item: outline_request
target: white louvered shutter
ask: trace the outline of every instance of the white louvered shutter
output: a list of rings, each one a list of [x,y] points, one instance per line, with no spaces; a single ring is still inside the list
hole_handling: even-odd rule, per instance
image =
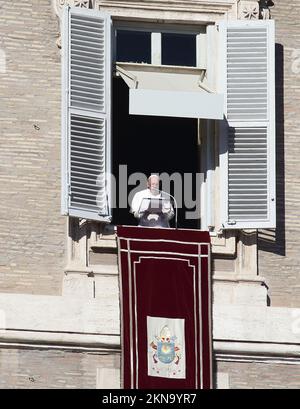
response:
[[[93,10],[85,10],[66,7],[64,11],[62,33],[62,214],[94,220],[110,220],[110,175],[111,161],[110,157],[111,101],[111,21],[109,16]]]
[[[275,63],[274,20],[258,20],[256,21],[232,21],[221,22],[219,28],[220,33],[221,75],[221,82],[225,98],[225,119],[222,127],[220,164],[222,179],[222,221],[224,228],[274,228],[276,223],[275,178]]]

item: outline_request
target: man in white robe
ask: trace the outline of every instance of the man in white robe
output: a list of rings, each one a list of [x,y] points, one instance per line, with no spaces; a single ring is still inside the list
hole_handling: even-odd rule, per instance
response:
[[[157,214],[161,213],[164,219],[161,227],[169,227],[169,221],[174,215],[174,211],[170,201],[159,189],[159,180],[160,180],[158,175],[152,175],[148,178],[147,187],[148,188],[136,193],[133,198],[131,206],[131,211],[135,217],[139,219],[139,225],[149,226],[158,227],[162,221],[160,217],[155,213],[147,215],[148,224],[147,220],[145,225],[144,215],[145,215],[150,206],[151,202],[155,202],[155,199],[161,199],[157,201],[158,206],[161,208],[161,212],[159,212],[159,207]]]

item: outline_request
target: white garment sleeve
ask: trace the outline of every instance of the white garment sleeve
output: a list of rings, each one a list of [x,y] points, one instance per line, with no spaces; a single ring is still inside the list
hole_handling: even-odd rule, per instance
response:
[[[131,213],[137,218],[141,217],[140,216],[140,209],[143,199],[145,195],[145,190],[138,192],[134,195],[131,206]]]
[[[135,217],[138,217],[137,213],[139,208],[139,201],[140,203],[139,196],[140,196],[139,193],[141,192],[137,192],[134,196],[132,200],[131,207],[131,214],[132,212]]]
[[[174,215],[174,210],[172,205],[170,201],[166,201],[163,206],[162,212],[166,214],[169,221]]]

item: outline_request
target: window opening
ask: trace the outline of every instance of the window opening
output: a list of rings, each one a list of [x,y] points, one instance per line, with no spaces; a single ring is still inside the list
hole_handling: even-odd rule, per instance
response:
[[[161,41],[162,61],[162,65],[192,66],[196,66],[196,35],[187,34],[167,33],[162,33]]]

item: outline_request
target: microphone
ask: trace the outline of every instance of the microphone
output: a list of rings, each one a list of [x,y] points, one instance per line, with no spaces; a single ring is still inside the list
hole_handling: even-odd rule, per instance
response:
[[[160,193],[168,195],[171,199],[173,199],[175,206],[175,227],[177,230],[178,226],[177,228],[177,223],[178,207],[177,202],[174,196],[170,194],[169,193],[162,190],[160,190],[156,188],[152,188],[151,190],[154,190]]]

